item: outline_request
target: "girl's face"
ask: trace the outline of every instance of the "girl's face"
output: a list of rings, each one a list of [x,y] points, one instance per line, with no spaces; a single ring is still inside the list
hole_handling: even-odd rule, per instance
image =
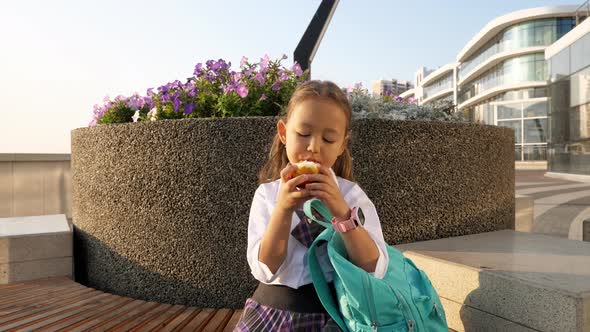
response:
[[[338,156],[344,152],[348,138],[346,131],[346,114],[337,104],[330,100],[325,99],[313,98],[304,101],[295,106],[286,125],[281,119],[276,126],[281,140],[286,147],[289,162],[293,164],[304,160],[315,161],[325,167],[332,167]]]

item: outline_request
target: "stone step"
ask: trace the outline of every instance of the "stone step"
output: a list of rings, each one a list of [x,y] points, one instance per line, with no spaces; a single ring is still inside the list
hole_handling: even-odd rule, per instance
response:
[[[450,328],[460,331],[590,331],[590,243],[537,234],[503,230],[494,232],[405,244],[396,246],[400,250],[428,275],[442,300]]]
[[[72,227],[64,214],[60,215],[30,216],[24,217],[0,218],[0,284],[4,284],[50,277],[64,276],[73,277],[73,236]]]

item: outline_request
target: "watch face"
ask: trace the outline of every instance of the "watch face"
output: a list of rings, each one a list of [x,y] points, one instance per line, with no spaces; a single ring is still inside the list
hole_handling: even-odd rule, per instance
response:
[[[363,212],[361,208],[359,207],[357,207],[357,214],[359,221],[359,222],[361,226],[364,225],[365,221],[365,217]]]

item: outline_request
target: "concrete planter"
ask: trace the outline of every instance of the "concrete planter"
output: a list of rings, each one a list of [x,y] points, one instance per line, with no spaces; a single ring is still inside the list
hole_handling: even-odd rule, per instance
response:
[[[89,286],[114,293],[147,300],[196,306],[240,308],[258,283],[251,276],[246,260],[247,224],[250,205],[257,186],[257,173],[265,161],[276,127],[274,118],[233,118],[229,119],[193,119],[116,125],[77,129],[72,132],[73,220],[75,227],[76,278]],[[380,217],[386,240],[391,244],[401,243],[504,229],[514,221],[514,190],[513,131],[507,128],[454,123],[367,119],[354,122],[352,150],[356,180],[374,202]]]

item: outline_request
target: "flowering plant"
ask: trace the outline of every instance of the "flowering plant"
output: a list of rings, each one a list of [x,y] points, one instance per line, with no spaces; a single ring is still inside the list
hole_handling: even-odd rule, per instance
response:
[[[135,94],[129,97],[119,96],[111,100],[106,96],[102,105],[95,105],[92,120],[89,125],[94,126],[98,124],[118,123],[170,119],[209,117],[256,116],[276,116],[287,104],[297,85],[306,80],[307,74],[303,73],[299,64],[295,63],[289,68],[282,66],[281,61],[287,59],[286,55],[273,61],[266,55],[257,63],[250,63],[246,57],[242,57],[240,64],[240,71],[231,71],[231,64],[222,59],[208,61],[204,64],[200,63],[196,65],[192,76],[183,83],[177,80],[156,88],[148,89],[145,96]]]
[[[440,101],[423,105],[418,105],[417,101],[413,98],[404,99],[398,96],[394,96],[391,91],[385,91],[383,96],[371,96],[366,89],[363,88],[361,83],[356,83],[354,86],[347,89],[347,93],[351,102],[353,113],[353,118],[382,118],[398,120],[430,120],[464,122],[468,122],[462,112],[457,111],[454,105],[449,101]]]

